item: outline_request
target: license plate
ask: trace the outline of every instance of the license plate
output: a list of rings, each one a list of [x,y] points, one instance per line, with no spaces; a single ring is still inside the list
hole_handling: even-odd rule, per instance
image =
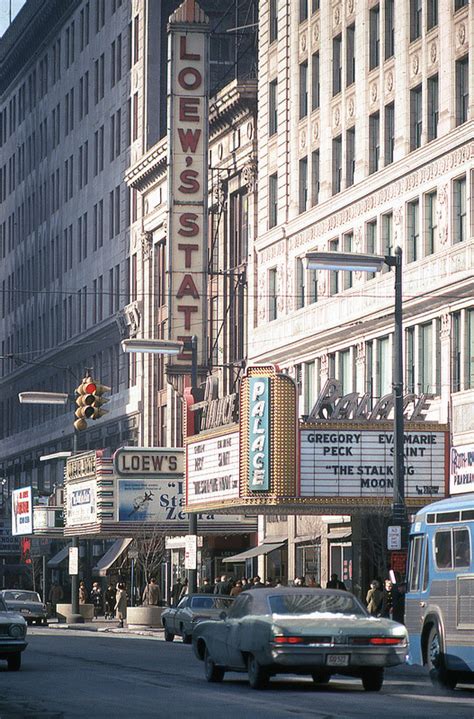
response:
[[[326,665],[336,667],[348,666],[349,662],[349,655],[345,654],[328,654],[326,660]]]

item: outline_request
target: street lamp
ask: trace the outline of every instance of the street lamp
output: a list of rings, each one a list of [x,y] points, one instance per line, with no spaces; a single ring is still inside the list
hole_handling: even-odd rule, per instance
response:
[[[184,351],[191,349],[191,390],[197,388],[197,336],[193,335],[189,343],[155,339],[124,339],[121,344],[123,351],[129,353],[146,353],[168,355],[176,355],[180,354]],[[188,589],[189,593],[195,593],[197,590],[197,568],[192,569],[188,569]],[[190,512],[188,515],[188,535],[197,537],[197,513]]]
[[[380,272],[385,265],[395,268],[394,340],[392,381],[394,400],[394,476],[392,514],[394,522],[404,527],[406,520],[405,491],[404,480],[404,431],[403,398],[403,357],[402,342],[403,338],[402,323],[402,248],[396,247],[394,255],[383,256],[370,254],[327,252],[307,252],[306,257],[308,269],[314,270],[319,269],[339,271],[355,271]]]
[[[66,405],[67,401],[73,399],[68,393],[62,393],[33,391],[31,392],[20,392],[18,396],[21,404],[33,404]],[[82,623],[85,621],[79,611],[78,592],[78,574],[71,574],[71,613],[67,618],[68,623]],[[64,458],[71,455],[71,452],[63,452],[52,455],[44,455],[40,458],[43,462],[48,459]],[[71,537],[71,546],[78,551],[79,547],[78,536]],[[73,440],[73,454],[77,453],[77,434],[74,429]]]

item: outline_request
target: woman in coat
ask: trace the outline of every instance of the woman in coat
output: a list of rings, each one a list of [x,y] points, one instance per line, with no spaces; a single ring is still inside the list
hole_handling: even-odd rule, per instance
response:
[[[126,618],[127,608],[127,597],[125,589],[125,585],[122,583],[117,584],[116,596],[116,600],[114,609],[116,613],[116,616],[119,620],[119,627],[124,627],[124,619]]]
[[[370,584],[370,588],[367,593],[366,600],[367,608],[370,614],[374,616],[378,616],[380,614],[383,596],[383,592],[380,588],[380,583],[376,580],[372,580]]]

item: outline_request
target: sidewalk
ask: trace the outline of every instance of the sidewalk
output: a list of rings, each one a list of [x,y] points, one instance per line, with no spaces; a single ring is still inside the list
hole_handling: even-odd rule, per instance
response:
[[[68,624],[65,622],[59,622],[55,619],[48,620],[48,628],[55,630],[62,630],[66,629],[74,631],[87,631],[131,635],[154,637],[161,640],[164,636],[164,630],[162,626],[154,628],[133,626],[129,628],[125,621],[125,626],[122,628],[118,626],[119,623],[117,619],[105,620],[103,617],[95,620],[78,624]]]

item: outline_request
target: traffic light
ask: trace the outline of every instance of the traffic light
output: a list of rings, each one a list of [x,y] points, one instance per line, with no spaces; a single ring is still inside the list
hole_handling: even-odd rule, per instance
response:
[[[107,413],[101,406],[110,400],[102,395],[111,390],[108,386],[100,385],[89,376],[84,378],[81,384],[76,390],[76,402],[77,408],[75,412],[76,419],[73,425],[78,432],[87,428],[87,424],[86,420],[90,419],[95,420]]]

